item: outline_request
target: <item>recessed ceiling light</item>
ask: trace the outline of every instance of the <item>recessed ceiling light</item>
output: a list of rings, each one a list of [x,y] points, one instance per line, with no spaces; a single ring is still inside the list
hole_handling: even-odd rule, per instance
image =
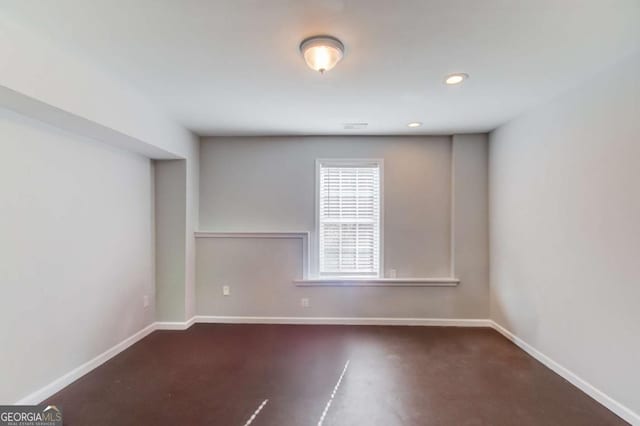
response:
[[[336,38],[331,36],[315,36],[303,40],[300,45],[300,50],[308,66],[313,69],[322,73],[332,69],[343,57],[344,53],[344,46],[342,42]]]
[[[445,80],[445,84],[450,85],[455,85],[461,83],[466,79],[468,78],[468,75],[464,73],[454,73],[456,74],[451,74],[447,76]]]
[[[362,122],[351,122],[349,123],[343,123],[343,128],[346,130],[353,130],[366,129],[368,125],[368,123]]]
[[[420,122],[412,122],[407,124],[407,126],[411,128],[416,128],[422,126],[422,123]]]

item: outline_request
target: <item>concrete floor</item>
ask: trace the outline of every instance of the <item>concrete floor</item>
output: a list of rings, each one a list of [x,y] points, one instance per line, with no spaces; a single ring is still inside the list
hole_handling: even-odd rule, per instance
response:
[[[196,324],[186,331],[157,331],[47,400],[63,408],[65,425],[245,425],[262,405],[250,424],[286,426],[321,425],[621,425],[625,422],[525,353],[493,330],[481,328],[282,325],[230,325]]]

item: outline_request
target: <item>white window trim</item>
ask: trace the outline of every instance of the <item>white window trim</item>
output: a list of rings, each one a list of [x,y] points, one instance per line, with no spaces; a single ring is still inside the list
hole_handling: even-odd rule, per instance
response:
[[[319,212],[320,200],[320,168],[322,164],[340,166],[351,166],[355,165],[360,166],[364,164],[374,164],[379,168],[380,188],[380,198],[379,217],[380,221],[379,228],[379,259],[378,278],[384,278],[384,177],[384,160],[379,158],[316,158],[315,171],[315,226],[313,250],[314,252],[312,266],[312,276],[316,278],[320,278],[320,264],[319,260],[320,254],[320,216]],[[342,278],[351,279],[355,277],[344,277],[337,276],[333,277],[325,277],[333,280]]]

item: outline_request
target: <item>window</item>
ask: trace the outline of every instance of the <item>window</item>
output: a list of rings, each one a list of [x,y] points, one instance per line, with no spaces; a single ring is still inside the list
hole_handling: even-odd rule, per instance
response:
[[[317,203],[318,213],[317,235],[318,241],[318,271],[321,277],[379,278],[381,263],[380,257],[381,223],[381,186],[382,160],[317,160],[318,198]]]

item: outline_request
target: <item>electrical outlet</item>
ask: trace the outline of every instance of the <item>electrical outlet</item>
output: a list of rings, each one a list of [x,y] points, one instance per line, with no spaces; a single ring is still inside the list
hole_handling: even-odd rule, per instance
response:
[[[226,285],[224,286],[223,287],[223,296],[229,296],[230,294],[230,286]]]
[[[145,308],[149,307],[149,299],[148,295],[144,295],[143,298],[143,307]]]
[[[308,298],[301,298],[301,306],[304,308],[306,308],[310,306],[310,299]]]
[[[388,272],[388,277],[391,278],[397,278],[397,270],[395,269],[389,269]]]

